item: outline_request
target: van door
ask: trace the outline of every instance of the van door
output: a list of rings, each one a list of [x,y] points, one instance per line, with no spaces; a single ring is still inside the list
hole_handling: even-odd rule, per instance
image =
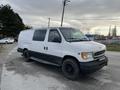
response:
[[[45,45],[46,49],[47,56],[46,54],[47,60],[48,61],[49,61],[56,64],[60,64],[62,60],[61,56],[62,50],[62,42],[61,44],[62,40],[61,36],[58,30],[56,29],[50,29],[48,35],[48,41]]]
[[[47,30],[45,29],[41,29],[43,30],[35,30],[33,37],[31,48],[30,53],[30,55],[36,58],[43,59],[45,58],[44,52],[45,53],[44,47],[44,43]]]

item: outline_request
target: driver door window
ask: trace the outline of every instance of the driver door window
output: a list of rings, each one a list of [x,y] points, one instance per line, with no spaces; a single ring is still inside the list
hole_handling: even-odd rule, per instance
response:
[[[58,41],[56,40],[61,41],[61,37],[58,31],[59,30],[53,29],[51,29],[49,33],[48,42],[56,42]]]

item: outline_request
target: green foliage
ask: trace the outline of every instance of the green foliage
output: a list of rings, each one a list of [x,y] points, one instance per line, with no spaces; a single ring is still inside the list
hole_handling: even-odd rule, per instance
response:
[[[107,46],[107,50],[110,51],[115,51],[120,52],[120,44],[110,44],[108,45]]]
[[[28,25],[25,25],[24,29],[31,29],[32,27]]]
[[[20,31],[24,29],[25,27],[25,26],[21,18],[18,14],[13,11],[13,9],[10,9],[12,8],[8,5],[1,5],[0,8],[0,27],[1,33],[2,33],[8,36],[14,36],[14,37],[18,35]]]

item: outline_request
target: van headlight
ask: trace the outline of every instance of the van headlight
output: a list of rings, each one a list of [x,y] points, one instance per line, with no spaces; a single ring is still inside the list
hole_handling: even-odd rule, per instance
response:
[[[82,59],[87,60],[88,59],[92,59],[93,57],[93,53],[91,52],[82,52],[81,55]]]

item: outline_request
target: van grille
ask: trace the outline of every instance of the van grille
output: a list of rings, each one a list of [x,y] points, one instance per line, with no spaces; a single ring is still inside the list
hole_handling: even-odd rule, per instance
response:
[[[94,58],[95,60],[100,59],[104,57],[105,57],[105,50],[101,50],[103,51],[95,52],[94,54]]]
[[[105,50],[100,51],[93,54],[96,56],[106,53],[105,52]]]

